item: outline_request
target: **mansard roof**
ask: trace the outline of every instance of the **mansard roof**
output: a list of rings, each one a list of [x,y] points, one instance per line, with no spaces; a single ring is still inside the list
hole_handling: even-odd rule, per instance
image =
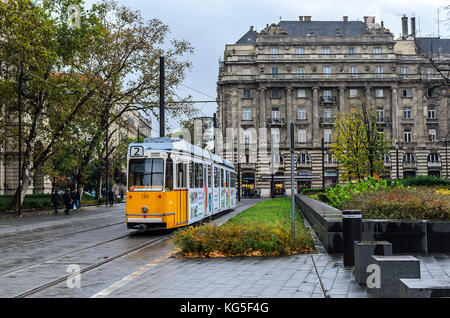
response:
[[[307,36],[311,34],[311,30],[313,30],[315,36],[336,36],[338,29],[341,36],[362,36],[368,27],[366,23],[359,21],[280,21],[277,26],[286,31],[288,35],[295,36]],[[258,32],[250,30],[235,43],[237,44],[255,44]]]
[[[280,21],[279,24],[283,29],[287,31],[289,35],[298,36],[308,36],[313,29],[314,35],[319,36],[336,36],[336,30],[339,29],[340,35],[345,36],[358,36],[362,35],[367,28],[366,24],[360,21],[291,21]]]
[[[441,49],[440,53],[445,54],[450,54],[450,39],[443,39],[435,37],[419,38],[420,37],[416,38],[416,44],[419,49],[422,53],[427,53],[438,54],[440,49],[441,47]]]

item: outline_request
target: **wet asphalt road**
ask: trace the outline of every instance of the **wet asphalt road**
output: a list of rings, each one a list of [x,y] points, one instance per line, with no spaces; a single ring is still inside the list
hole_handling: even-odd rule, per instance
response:
[[[15,297],[40,286],[62,279],[61,283],[53,285],[26,296],[31,297],[89,297],[151,261],[169,252],[174,247],[169,238],[171,232],[150,232],[141,234],[127,228],[125,222],[124,203],[113,207],[98,207],[86,208],[81,211],[74,211],[69,217],[62,214],[18,219],[10,219],[0,222],[0,288],[0,297]],[[78,281],[73,278],[63,279],[75,271],[77,267],[82,270],[89,269],[78,277]]]

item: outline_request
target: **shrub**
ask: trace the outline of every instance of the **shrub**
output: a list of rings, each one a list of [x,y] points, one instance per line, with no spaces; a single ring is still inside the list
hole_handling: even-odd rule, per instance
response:
[[[396,219],[413,221],[426,219],[433,220],[450,220],[450,200],[448,194],[438,192],[435,188],[425,187],[419,187],[415,188],[402,188],[388,189],[374,193],[360,193],[356,194],[344,204],[343,209],[358,209],[362,210],[364,218],[385,219]]]
[[[429,176],[419,176],[417,177],[411,177],[404,179],[399,180],[399,183],[403,185],[404,186],[446,186],[450,187],[450,181],[449,179],[445,179]]]
[[[179,230],[175,236],[176,243],[181,249],[180,255],[184,257],[263,256],[274,255],[285,255],[314,252],[314,243],[308,230],[304,225],[298,209],[296,209],[295,220],[296,240],[292,243],[291,232],[291,219],[290,200],[282,198],[264,201],[252,207],[240,214],[232,218],[222,226],[208,224],[196,227],[189,227]]]
[[[302,253],[310,253],[314,252],[314,242],[308,232],[296,233],[294,244],[292,243],[291,232],[283,227],[276,228],[260,224],[242,223],[244,224],[225,224],[221,226],[213,224],[208,224],[196,227],[189,227],[178,231],[175,236],[175,242],[181,250],[181,256],[186,257],[198,257],[255,256],[286,255]]]

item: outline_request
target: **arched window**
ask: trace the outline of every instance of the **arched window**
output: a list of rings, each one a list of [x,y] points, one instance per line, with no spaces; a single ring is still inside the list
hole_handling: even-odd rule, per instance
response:
[[[404,155],[403,160],[404,163],[415,163],[416,161],[414,154],[408,153]]]
[[[430,153],[428,156],[428,162],[435,163],[440,162],[440,157],[438,153]]]
[[[298,158],[298,163],[301,164],[309,164],[311,163],[311,159],[309,155],[305,153],[302,153]]]

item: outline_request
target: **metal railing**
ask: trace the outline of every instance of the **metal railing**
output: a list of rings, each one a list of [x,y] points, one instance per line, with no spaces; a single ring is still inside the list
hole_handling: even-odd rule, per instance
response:
[[[281,125],[281,126],[285,124],[285,122],[284,118],[268,118],[268,124],[273,126],[277,125]]]

